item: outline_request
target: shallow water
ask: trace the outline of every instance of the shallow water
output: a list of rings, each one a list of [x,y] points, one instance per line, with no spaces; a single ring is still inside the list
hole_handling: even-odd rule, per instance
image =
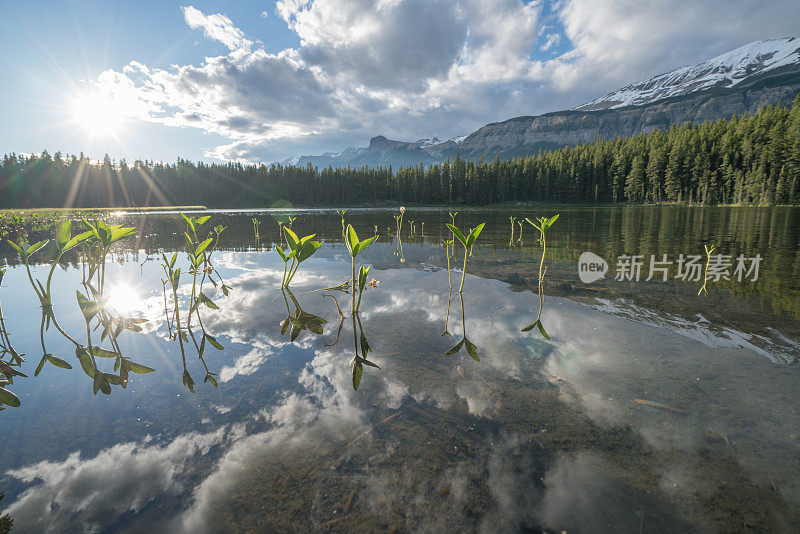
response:
[[[0,412],[1,507],[13,518],[15,531],[203,531],[334,530],[635,532],[640,531],[791,531],[800,517],[800,374],[796,364],[800,351],[800,210],[789,208],[525,208],[461,210],[455,220],[463,229],[487,222],[469,261],[462,303],[456,290],[449,295],[445,248],[447,210],[408,209],[398,243],[392,210],[348,210],[344,217],[365,237],[377,231],[382,237],[359,257],[379,284],[364,293],[358,324],[351,318],[349,294],[318,289],[339,285],[350,277],[350,257],[341,243],[341,219],[335,211],[294,211],[297,234],[317,233],[326,243],[298,272],[287,300],[279,289],[284,264],[272,248],[278,237],[277,212],[213,213],[213,223],[228,225],[214,257],[215,268],[233,289],[228,297],[207,288],[220,310],[203,309],[203,324],[225,349],[205,348],[205,362],[220,384],[203,383],[203,362],[187,350],[187,368],[196,383],[192,394],[184,385],[179,342],[169,339],[164,314],[159,250],[174,251],[182,247],[182,221],[175,214],[119,215],[113,221],[139,227],[139,234],[115,246],[105,277],[112,304],[148,321],[141,333],[125,332],[120,339],[124,355],[157,371],[131,377],[127,388],[95,396],[70,343],[51,328],[45,335],[48,351],[73,363],[72,371],[46,365],[38,378],[32,375],[41,355],[39,305],[16,254],[4,243],[0,252],[9,266],[0,294],[7,331],[15,348],[27,358],[12,387],[23,405]],[[708,296],[696,296],[700,283],[678,280],[618,281],[612,275],[618,255],[630,254],[652,255],[703,254],[703,245],[713,243],[721,254],[762,256],[758,281],[711,281]],[[537,317],[540,246],[529,224],[510,241],[510,216],[562,215],[549,232],[543,324],[552,339],[546,341],[537,330],[519,331]],[[54,276],[54,308],[64,330],[80,336],[86,325],[74,298],[82,277],[77,255],[70,256]],[[321,336],[304,329],[293,343],[280,324],[295,308],[295,300],[304,312],[326,319]],[[612,265],[606,279],[585,285],[578,278],[577,258],[584,250],[599,254]],[[362,332],[372,350],[359,387],[353,388],[351,362]],[[443,355],[465,335],[477,348],[480,362],[462,351]],[[254,239],[252,217],[262,220],[259,240]],[[461,266],[463,250],[456,249],[452,267]],[[44,265],[37,265],[33,276],[44,277]],[[457,290],[462,273],[451,273]]]

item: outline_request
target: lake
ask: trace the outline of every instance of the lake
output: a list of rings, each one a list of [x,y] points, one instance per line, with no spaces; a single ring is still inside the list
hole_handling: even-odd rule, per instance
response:
[[[206,273],[221,277],[229,295],[205,280],[199,315],[185,341],[177,336],[171,285],[162,267],[162,251],[183,270],[175,288],[185,324],[192,287],[182,218],[172,213],[112,214],[103,220],[138,229],[112,246],[103,269],[105,305],[130,321],[119,334],[117,352],[95,327],[102,312],[81,310],[75,292],[93,296],[82,282],[87,274],[79,246],[65,254],[53,273],[51,296],[55,323],[46,321],[20,255],[3,241],[0,254],[8,267],[0,291],[6,339],[26,359],[10,387],[22,404],[0,411],[1,509],[13,519],[15,532],[465,531],[646,532],[660,531],[793,532],[800,516],[800,208],[598,207],[525,206],[458,210],[456,225],[464,230],[486,223],[469,256],[463,292],[458,294],[465,248],[457,241],[448,272],[449,209],[408,208],[398,235],[395,209],[348,209],[343,218],[363,238],[379,236],[355,261],[370,267],[357,316],[345,283],[352,275],[351,257],[342,240],[342,217],[334,210],[191,213],[212,216],[199,233],[224,224]],[[287,292],[280,289],[285,264],[274,249],[289,214],[294,232],[324,241],[318,251],[300,265]],[[561,214],[546,234],[541,327],[522,331],[540,315],[539,279],[542,245],[533,225],[509,220]],[[46,281],[53,243],[31,256],[31,278]],[[596,254],[594,275],[608,265],[604,277],[587,283],[580,279],[578,258],[585,252]],[[76,344],[111,349],[111,359],[95,351],[95,371],[76,355]],[[125,388],[113,381],[118,352],[134,363]],[[48,360],[33,376],[45,351],[72,365],[67,370]],[[47,228],[28,231],[30,243],[53,235]],[[705,245],[716,246],[707,278]],[[86,313],[97,315],[87,330]],[[708,294],[697,295],[705,278]]]

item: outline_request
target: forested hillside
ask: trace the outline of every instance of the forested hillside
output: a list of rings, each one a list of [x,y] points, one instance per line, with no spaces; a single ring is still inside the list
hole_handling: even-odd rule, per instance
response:
[[[629,138],[599,139],[592,143],[504,161],[467,161],[460,157],[430,167],[338,169],[307,167],[193,163],[181,160],[174,164],[139,161],[129,164],[124,161],[92,163],[84,157],[43,154],[39,156],[4,156],[0,173],[0,208],[195,205],[214,207],[266,207],[281,199],[299,206],[376,204],[386,202],[429,204],[488,204],[504,202],[568,202],[575,203],[638,202],[734,203],[757,204],[800,203],[800,95],[790,109],[780,106],[766,106],[754,115],[692,126],[688,124]]]

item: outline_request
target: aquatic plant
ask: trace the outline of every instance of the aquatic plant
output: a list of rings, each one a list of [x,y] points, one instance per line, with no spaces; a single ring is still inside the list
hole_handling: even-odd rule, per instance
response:
[[[470,356],[476,361],[480,361],[477,348],[467,337],[466,332],[466,328],[465,313],[463,299],[463,294],[459,292],[462,320],[462,339],[454,346],[445,353],[445,355],[452,355],[457,353],[463,348],[465,348]],[[449,300],[448,302],[448,317],[449,315]]]
[[[511,225],[511,237],[510,235],[509,245],[513,244],[515,229],[515,225],[516,217],[513,216],[509,217],[509,218]]]
[[[540,241],[542,245],[542,254],[539,269],[538,290],[539,288],[539,308],[537,320],[521,329],[521,331],[527,332],[537,327],[544,338],[549,340],[550,338],[543,326],[541,320],[544,299],[543,290],[544,279],[547,269],[544,265],[544,261],[546,252],[546,231],[555,223],[559,216],[559,213],[554,216],[549,218],[545,217],[541,217],[537,218],[537,222],[532,221],[526,217],[525,220],[537,229],[540,233]]]
[[[371,245],[376,240],[378,236],[374,236],[364,240],[359,240],[356,232],[352,225],[347,225],[347,237],[345,241],[347,248],[350,253],[352,262],[352,281],[351,286],[353,289],[353,313],[357,313],[364,287],[366,283],[366,277],[370,269],[363,266],[360,266],[358,280],[356,277],[356,270],[355,261],[357,256]],[[358,305],[356,305],[355,300],[356,287],[358,287]]]
[[[261,222],[260,220],[256,218],[252,218],[254,233],[256,240],[260,239],[259,229]]]
[[[352,323],[354,338],[354,349],[355,355],[352,364],[353,368],[352,375],[352,383],[355,391],[359,387],[363,374],[363,366],[365,365],[379,369],[382,369],[376,364],[368,360],[368,353],[373,352],[365,336],[359,313],[352,313]],[[362,352],[359,354],[359,347]],[[356,329],[356,324],[358,327],[358,332]]]
[[[6,386],[13,385],[13,380],[15,376],[20,376],[27,379],[27,376],[18,369],[25,360],[24,355],[17,352],[12,345],[8,331],[7,332],[1,304],[0,306],[0,375],[0,405],[4,405],[14,407],[20,406],[20,400],[15,394],[7,389]],[[6,271],[6,266],[0,266],[0,287]]]
[[[162,281],[164,292],[165,315],[170,339],[178,339],[183,367],[183,384],[194,393],[194,382],[188,370],[186,363],[185,345],[191,341],[205,370],[205,381],[217,386],[216,374],[210,371],[204,358],[206,342],[219,351],[225,348],[205,329],[200,311],[201,305],[213,310],[219,310],[218,306],[203,290],[206,279],[215,287],[219,286],[226,297],[232,288],[227,286],[219,273],[214,269],[211,259],[225,227],[220,224],[209,231],[204,230],[210,216],[196,218],[188,217],[181,213],[187,229],[185,233],[189,266],[188,272],[192,277],[192,283],[189,295],[189,309],[184,324],[181,318],[181,301],[178,294],[181,274],[181,267],[176,268],[177,252],[169,258],[162,252],[162,269],[167,277]],[[172,316],[170,316],[166,291],[169,284],[172,302]],[[199,342],[192,326],[194,316],[200,329]],[[200,234],[205,233],[205,239],[201,240]]]
[[[82,218],[86,231],[72,237],[72,221],[66,220],[59,224],[52,239],[29,245],[23,242],[11,244],[22,256],[30,284],[41,302],[42,316],[40,327],[40,339],[43,355],[33,375],[37,377],[47,362],[59,368],[68,369],[73,368],[67,361],[48,352],[45,345],[44,333],[52,323],[61,335],[75,345],[76,355],[85,374],[93,380],[93,390],[96,395],[99,390],[109,396],[112,385],[127,386],[129,372],[141,374],[153,372],[151,368],[135,363],[123,355],[117,339],[124,330],[141,331],[140,324],[147,320],[124,317],[108,306],[104,296],[106,259],[112,245],[118,241],[135,233],[135,228],[126,228],[119,225],[110,226],[101,220],[90,220]],[[86,324],[86,344],[80,343],[61,326],[56,317],[52,303],[52,275],[63,254],[79,245],[85,251],[81,258],[84,293],[76,290],[76,298]],[[56,253],[49,270],[45,285],[38,280],[34,281],[30,268],[30,259],[33,254],[45,247],[51,241]],[[96,363],[98,358],[114,358],[114,374],[101,371]],[[95,345],[92,340],[92,331],[102,327],[101,341],[108,339],[111,346],[110,350]],[[94,329],[90,326],[96,321]]]
[[[347,211],[347,209],[342,209],[344,210],[337,210],[337,212],[340,216],[341,217],[342,237],[344,239],[346,238],[345,217],[345,215]]]
[[[517,224],[519,224],[519,236],[517,240],[518,242],[522,242],[523,226],[523,222],[521,221],[517,221]]]
[[[291,325],[290,339],[293,343],[303,330],[308,330],[318,335],[323,335],[323,330],[322,325],[326,323],[326,320],[318,316],[303,311],[299,303],[289,288],[282,288],[280,288],[286,305],[287,313],[287,317],[280,323],[281,329],[281,335],[285,334]],[[290,310],[287,295],[292,302],[295,308],[294,313]]]
[[[469,251],[484,227],[486,223],[480,223],[477,227],[471,230],[467,237],[453,224],[447,224],[455,238],[464,245],[464,258],[461,284],[459,290],[459,294],[463,291],[466,273],[467,260]]]
[[[455,226],[455,219],[457,215],[459,212],[455,211],[457,212],[448,212],[449,217],[450,216],[452,225]],[[453,234],[451,229],[451,240],[455,240],[455,234]],[[451,257],[454,257],[454,248],[455,247],[451,248]]]
[[[448,329],[449,317],[451,303],[452,291],[452,284],[451,273],[450,256],[449,247],[454,244],[454,240],[448,240],[442,239],[442,241],[445,246],[446,258],[448,274],[448,282],[449,286],[448,299],[445,326],[444,332],[440,335],[444,336],[446,335],[452,337]]]
[[[707,287],[708,277],[708,273],[712,255],[716,249],[716,246],[712,244],[713,245],[704,245],[706,256],[706,262],[704,272],[703,284],[698,292],[698,296],[702,294],[708,295]]]
[[[276,244],[276,251],[285,263],[281,287],[288,287],[297,271],[301,263],[309,258],[318,250],[322,243],[318,241],[312,241],[316,234],[313,234],[300,238],[288,227],[283,227],[288,247],[286,251]]]

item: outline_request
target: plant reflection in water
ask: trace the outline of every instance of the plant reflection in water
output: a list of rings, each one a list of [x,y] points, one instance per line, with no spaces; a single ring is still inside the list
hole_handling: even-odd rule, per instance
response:
[[[183,368],[183,384],[194,393],[194,382],[187,368],[185,346],[191,341],[205,370],[204,382],[209,382],[217,388],[216,373],[210,372],[204,357],[207,342],[217,350],[225,350],[215,337],[208,333],[203,323],[200,311],[201,305],[214,310],[220,309],[217,305],[204,291],[204,285],[207,280],[215,287],[219,287],[226,297],[232,288],[227,286],[219,273],[212,265],[211,257],[225,228],[219,225],[207,231],[205,226],[211,216],[192,218],[180,214],[187,226],[185,234],[188,258],[190,266],[188,271],[192,278],[188,312],[184,324],[181,317],[181,300],[178,294],[180,284],[181,268],[176,266],[177,252],[169,258],[162,252],[162,268],[167,280],[162,279],[164,294],[165,318],[170,339],[178,341],[181,353]],[[196,318],[201,333],[196,335],[192,327],[192,318]],[[172,305],[168,305],[167,290],[168,286]],[[202,242],[199,237],[202,233],[207,234]]]

